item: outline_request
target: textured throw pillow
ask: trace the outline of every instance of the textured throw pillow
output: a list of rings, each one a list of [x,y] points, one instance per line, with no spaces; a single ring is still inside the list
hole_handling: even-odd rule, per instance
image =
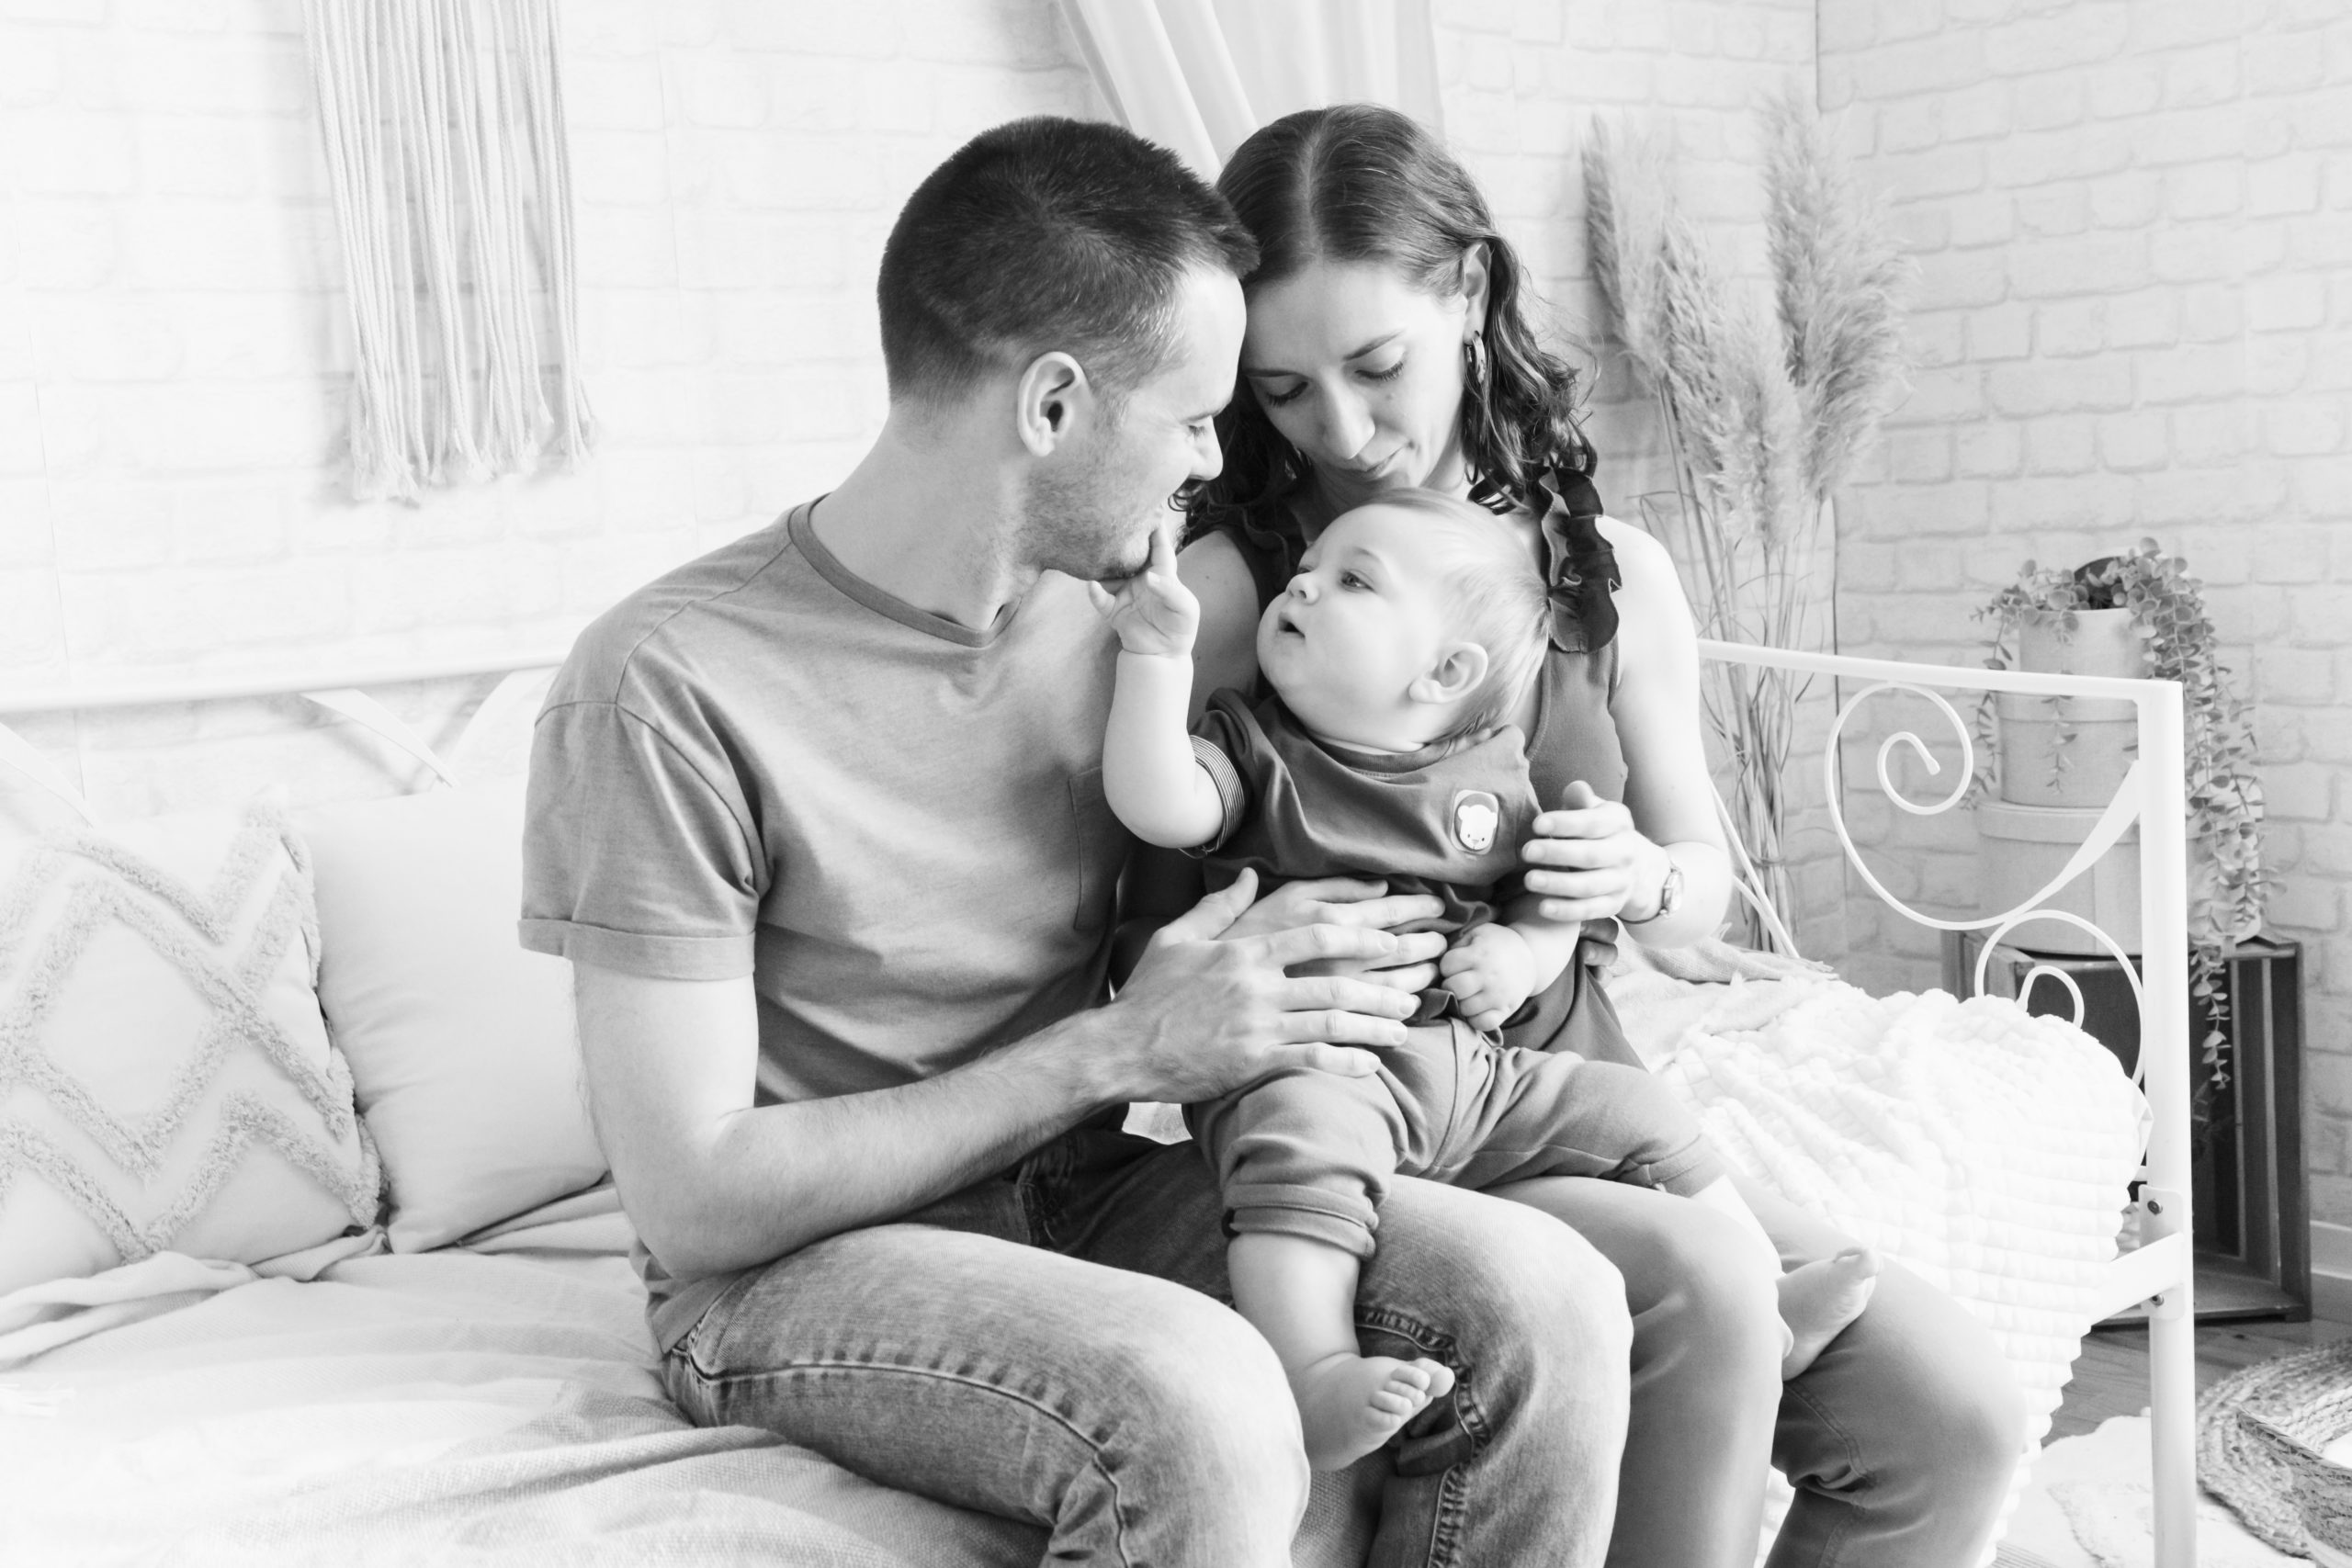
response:
[[[567,964],[518,945],[523,784],[516,782],[305,811],[299,823],[315,861],[322,948],[319,994],[334,1041],[352,1066],[358,1106],[382,1155],[390,1204],[390,1238],[396,1251],[426,1250],[598,1181],[607,1169],[586,1113]]]
[[[0,1293],[53,1279],[86,1275],[165,1250],[247,1264],[305,1248],[375,1222],[379,1196],[379,1165],[354,1110],[351,1076],[327,1037],[313,988],[317,940],[309,863],[280,804],[266,796],[247,808],[0,840]]]

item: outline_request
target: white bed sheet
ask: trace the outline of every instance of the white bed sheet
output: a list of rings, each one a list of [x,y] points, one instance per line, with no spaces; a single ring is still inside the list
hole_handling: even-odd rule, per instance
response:
[[[362,1257],[329,1266],[317,1280],[249,1279],[51,1351],[5,1379],[14,1413],[0,1412],[0,1562],[29,1564],[600,1563],[786,1564],[821,1568],[976,1568],[1036,1562],[1041,1532],[886,1490],[749,1427],[695,1430],[662,1397],[621,1215],[608,1212],[515,1228],[477,1250]]]
[[[0,1299],[0,1564],[54,1565],[691,1564],[697,1568],[1030,1568],[1044,1556],[1046,1531],[886,1489],[758,1429],[695,1429],[664,1398],[644,1316],[645,1294],[626,1258],[632,1235],[608,1186],[551,1205],[456,1247],[419,1255],[379,1252],[328,1263],[308,1280],[164,1255],[91,1281],[61,1282],[59,1304]],[[1370,1473],[1317,1478],[1297,1568],[1360,1563],[1368,1544]],[[104,1328],[24,1359],[12,1356],[96,1315]]]

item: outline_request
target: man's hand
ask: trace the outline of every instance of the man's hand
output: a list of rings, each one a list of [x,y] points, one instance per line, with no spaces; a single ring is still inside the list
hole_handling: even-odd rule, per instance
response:
[[[1246,872],[1230,887],[1210,896],[1156,933],[1117,999],[1094,1014],[1096,1050],[1107,1050],[1108,1100],[1194,1102],[1238,1090],[1278,1071],[1306,1067],[1358,1077],[1376,1071],[1376,1057],[1353,1046],[1401,1046],[1417,999],[1411,993],[1349,976],[1291,976],[1288,967],[1320,960],[1394,960],[1400,940],[1384,930],[1331,923],[1299,925],[1263,935],[1230,934],[1255,895],[1255,876]]]
[[[1495,1031],[1524,1003],[1534,988],[1535,961],[1526,939],[1507,925],[1492,922],[1475,928],[1445,953],[1439,964],[1446,987],[1456,998],[1461,1013],[1474,1029]]]
[[[1345,878],[1326,878],[1290,882],[1252,905],[1224,932],[1227,938],[1262,935],[1303,926],[1324,924],[1353,928],[1388,930],[1408,923],[1433,919],[1443,912],[1443,902],[1432,895],[1387,895],[1383,881]],[[1439,931],[1422,931],[1397,935],[1396,951],[1374,967],[1361,959],[1317,959],[1292,966],[1292,976],[1351,976],[1416,995],[1438,981],[1435,961],[1445,950],[1446,937]]]
[[[1091,598],[1118,637],[1123,649],[1128,653],[1190,659],[1201,616],[1199,600],[1178,576],[1174,538],[1175,515],[1171,511],[1153,531],[1149,555],[1144,569],[1110,588],[1100,582],[1089,583]]]

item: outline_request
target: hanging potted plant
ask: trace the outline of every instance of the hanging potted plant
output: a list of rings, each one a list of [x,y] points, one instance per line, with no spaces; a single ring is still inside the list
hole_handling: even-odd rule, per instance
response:
[[[2185,791],[2188,816],[2190,979],[2194,1009],[2206,1025],[2201,1052],[2206,1072],[2197,1095],[2200,1112],[2227,1081],[2225,951],[2258,930],[2263,911],[2260,825],[2264,813],[2246,703],[2231,689],[2198,583],[2179,558],[2165,555],[2151,538],[2065,572],[2026,564],[2018,579],[1976,613],[1996,626],[1990,668],[2173,680],[2183,687]],[[2003,807],[1980,808],[1980,824],[2001,824],[1987,835],[1988,855],[2001,838],[2031,836],[2014,823],[2096,812],[2113,795],[2130,764],[2136,729],[2131,704],[2002,694],[1979,709],[1980,795],[1997,794]],[[2136,879],[2129,899],[2111,899],[2126,928],[2136,931]]]

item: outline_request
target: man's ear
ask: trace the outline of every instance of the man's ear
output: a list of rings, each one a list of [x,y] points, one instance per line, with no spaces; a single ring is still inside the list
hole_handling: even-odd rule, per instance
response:
[[[1485,681],[1490,663],[1487,650],[1476,642],[1464,641],[1444,646],[1429,670],[1408,685],[1407,696],[1414,702],[1435,705],[1453,704],[1469,696]]]
[[[1464,336],[1483,331],[1487,321],[1491,283],[1487,243],[1480,241],[1467,248],[1463,255],[1462,294],[1465,303]]]
[[[1073,430],[1089,422],[1096,407],[1096,394],[1082,366],[1068,353],[1054,351],[1039,355],[1023,372],[1016,384],[1015,417],[1017,433],[1024,447],[1035,457],[1049,457],[1068,440]]]

